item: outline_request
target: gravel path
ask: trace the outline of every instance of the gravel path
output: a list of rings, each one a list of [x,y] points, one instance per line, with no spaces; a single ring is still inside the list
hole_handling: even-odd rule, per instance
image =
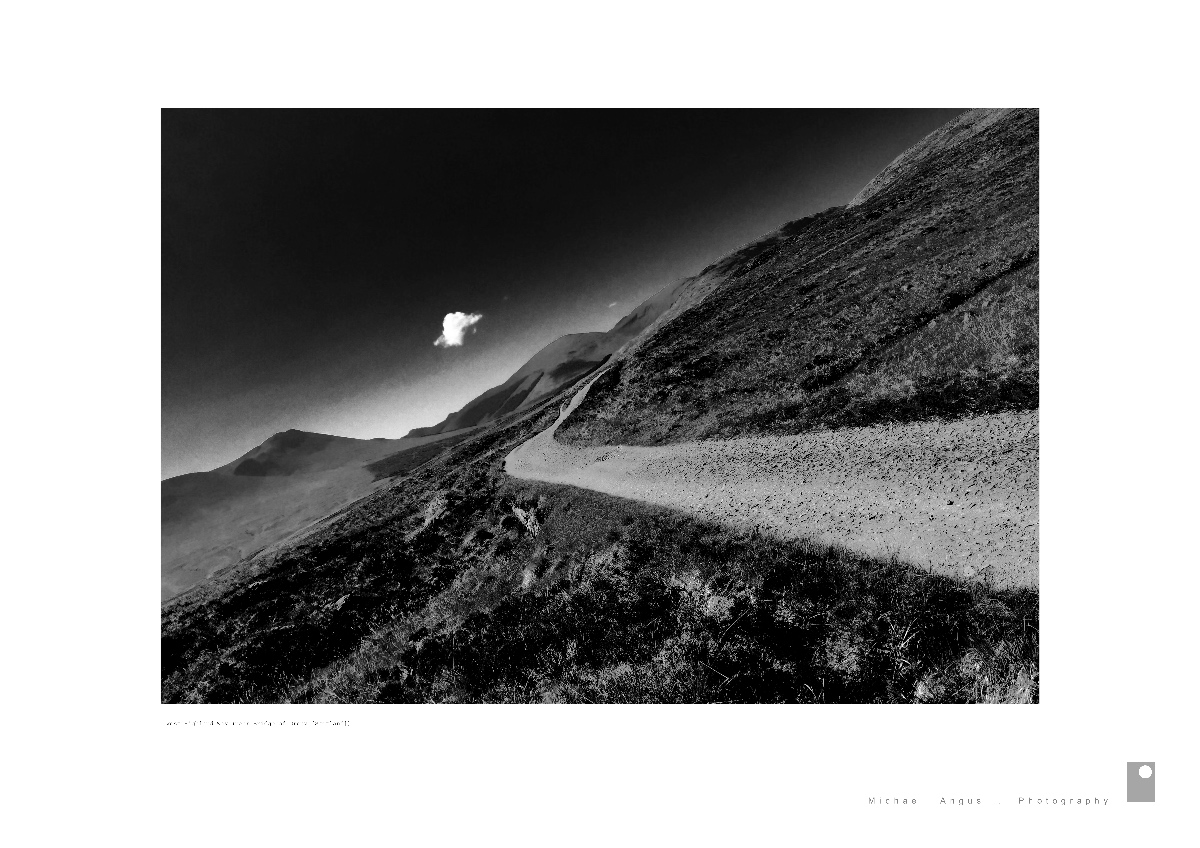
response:
[[[1038,412],[1004,413],[946,422],[936,421],[808,433],[795,436],[746,438],[644,447],[568,447],[554,440],[552,434],[581,401],[592,383],[590,379],[573,398],[554,425],[509,453],[505,471],[517,478],[575,486],[673,508],[743,530],[756,526],[763,531],[833,543],[864,554],[891,555],[940,573],[989,582],[995,588],[1038,585]]]

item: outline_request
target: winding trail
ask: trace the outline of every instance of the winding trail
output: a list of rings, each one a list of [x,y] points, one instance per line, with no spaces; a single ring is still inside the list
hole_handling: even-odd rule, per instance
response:
[[[1038,585],[1038,412],[1003,413],[945,422],[937,421],[813,432],[793,436],[757,437],[642,447],[570,447],[553,439],[554,432],[584,398],[597,374],[581,387],[551,427],[514,449],[506,458],[506,473],[521,479],[576,486],[675,509],[737,529],[755,528],[787,537],[836,544],[862,554],[896,557],[938,573],[986,582],[997,588]]]

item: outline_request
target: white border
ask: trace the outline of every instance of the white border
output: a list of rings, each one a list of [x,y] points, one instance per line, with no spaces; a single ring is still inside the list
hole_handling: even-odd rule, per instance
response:
[[[1165,830],[1197,796],[1195,735],[1185,714],[1194,641],[1194,465],[1190,408],[1195,265],[1181,254],[1194,235],[1189,32],[1168,4],[1144,3],[1135,11],[1022,2],[974,7],[959,3],[843,4],[817,10],[787,3],[429,4],[208,3],[204,4],[65,4],[6,11],[4,66],[11,94],[4,182],[9,445],[18,471],[10,480],[8,586],[10,776],[18,777],[14,824],[54,844],[110,832],[133,844],[298,843],[357,840],[611,844],[915,841],[1144,841]],[[1038,105],[1042,110],[1042,704],[1035,707],[619,707],[603,708],[167,707],[157,703],[158,560],[159,176],[158,109],[163,106],[914,106],[918,105]],[[1160,764],[1156,805],[1124,803],[1124,761],[1145,757]],[[292,719],[351,719],[350,727],[166,727],[167,720]],[[1018,808],[1018,796],[1111,798],[1108,808]],[[933,805],[942,795],[996,800],[984,810]],[[868,795],[919,797],[917,808],[867,806]]]

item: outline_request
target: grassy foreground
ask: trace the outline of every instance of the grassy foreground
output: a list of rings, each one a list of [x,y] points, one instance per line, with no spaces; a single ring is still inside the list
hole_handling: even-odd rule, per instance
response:
[[[536,537],[521,522],[509,527],[521,537],[506,568],[486,559],[466,568],[421,616],[378,630],[351,654],[288,694],[302,701],[463,702],[1033,702],[1037,699],[1038,595],[1032,591],[998,593],[959,584],[902,565],[868,560],[834,549],[735,534],[670,513],[602,495],[541,485],[506,487],[501,499],[534,516]]]
[[[171,702],[1036,702],[1038,697],[1038,597],[1036,591],[998,592],[832,549],[738,534],[659,508],[567,487],[521,483],[502,474],[503,458],[511,446],[552,421],[558,405],[551,401],[509,428],[467,441],[412,473],[401,485],[365,499],[315,535],[267,560],[248,561],[211,584],[182,596],[163,610],[163,701]]]

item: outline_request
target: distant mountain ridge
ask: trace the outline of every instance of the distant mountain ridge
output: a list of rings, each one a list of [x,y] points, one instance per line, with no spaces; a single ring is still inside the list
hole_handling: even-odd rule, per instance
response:
[[[540,350],[504,383],[485,392],[435,426],[414,428],[407,435],[411,438],[449,432],[488,423],[524,408],[539,398],[588,373],[601,363],[608,354],[600,350],[606,333],[594,332],[568,335],[561,337]]]
[[[435,435],[490,423],[528,408],[543,398],[588,374],[648,329],[678,301],[688,285],[701,277],[694,277],[666,287],[643,302],[608,331],[564,335],[542,348],[501,385],[488,390],[436,425],[411,429],[406,438]]]
[[[170,598],[253,552],[283,540],[293,532],[372,491],[376,485],[375,473],[365,466],[408,449],[439,441],[441,437],[365,440],[294,430],[277,433],[235,460],[210,471],[185,474],[161,481],[162,599]]]
[[[215,470],[222,472],[230,471],[234,476],[289,476],[295,473],[319,471],[343,466],[348,462],[358,459],[372,461],[381,449],[396,450],[402,439],[383,439],[363,440],[290,429],[273,435],[260,445],[232,462]]]

